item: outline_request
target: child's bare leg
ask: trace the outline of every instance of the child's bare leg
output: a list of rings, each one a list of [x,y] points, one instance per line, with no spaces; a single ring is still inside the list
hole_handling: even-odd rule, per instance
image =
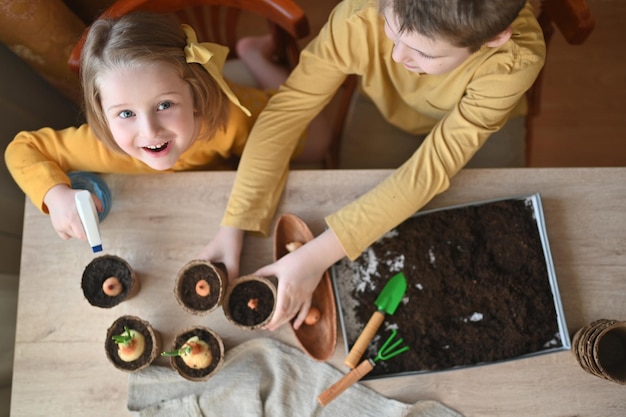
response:
[[[238,42],[236,47],[238,56],[244,63],[262,89],[271,89],[276,90],[288,77],[290,71],[272,61],[272,42],[271,35],[255,37],[245,37]],[[327,114],[329,110],[325,109],[310,122],[307,131],[307,139],[303,149],[299,156],[294,159],[296,163],[318,163],[323,160],[330,143],[332,127],[330,122],[330,118]]]
[[[236,45],[237,53],[239,57],[244,63],[262,89],[277,89],[286,79],[289,73],[287,69],[273,62],[271,58],[272,50],[272,40],[270,34],[262,36],[242,38]]]

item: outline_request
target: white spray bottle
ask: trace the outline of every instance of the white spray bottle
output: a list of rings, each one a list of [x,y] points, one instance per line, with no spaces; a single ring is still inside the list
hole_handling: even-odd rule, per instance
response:
[[[81,190],[75,194],[75,201],[78,213],[93,253],[102,252],[102,244],[99,229],[99,223],[97,210],[90,192],[86,190]]]

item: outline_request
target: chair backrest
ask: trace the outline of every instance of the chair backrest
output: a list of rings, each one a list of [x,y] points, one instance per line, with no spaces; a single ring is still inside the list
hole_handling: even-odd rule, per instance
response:
[[[583,44],[595,27],[595,21],[586,0],[542,0],[540,4],[540,11],[537,18],[543,32],[547,50],[547,63],[549,59],[550,43],[556,27],[569,44],[576,45]],[[532,152],[533,118],[539,114],[541,109],[541,92],[543,80],[543,69],[527,93],[528,109],[526,121],[526,159],[528,164]]]
[[[309,23],[302,9],[292,0],[117,0],[100,16],[116,18],[134,11],[148,11],[158,13],[169,13],[177,16],[180,21],[193,27],[197,33],[199,41],[217,43],[230,47],[230,58],[235,56],[235,45],[238,39],[238,26],[242,12],[246,12],[265,19],[274,40],[275,55],[277,62],[289,68],[293,68],[298,60],[300,48],[298,42],[309,34]],[[73,71],[78,73],[80,65],[80,55],[88,29],[87,29],[73,49],[68,64]]]

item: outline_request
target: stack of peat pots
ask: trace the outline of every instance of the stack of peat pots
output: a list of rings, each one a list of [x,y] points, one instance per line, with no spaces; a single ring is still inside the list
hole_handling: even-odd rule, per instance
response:
[[[572,339],[573,351],[581,367],[587,372],[598,377],[621,384],[626,384],[626,321],[602,319],[593,322],[577,331]]]

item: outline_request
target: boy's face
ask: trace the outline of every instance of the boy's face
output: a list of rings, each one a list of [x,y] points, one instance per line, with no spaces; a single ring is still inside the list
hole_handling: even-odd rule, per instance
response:
[[[390,7],[384,10],[383,15],[385,22],[384,30],[386,35],[394,44],[392,55],[393,60],[403,65],[408,70],[420,74],[424,73],[433,75],[442,74],[451,71],[457,67],[467,59],[472,54],[468,48],[461,48],[453,45],[443,40],[432,39],[424,36],[416,32],[411,33],[405,32],[401,34],[399,31],[399,25]]]
[[[161,63],[155,64],[107,72],[100,77],[98,83],[102,109],[114,140],[124,152],[156,170],[169,170],[193,143],[198,133],[191,87],[170,67]]]

